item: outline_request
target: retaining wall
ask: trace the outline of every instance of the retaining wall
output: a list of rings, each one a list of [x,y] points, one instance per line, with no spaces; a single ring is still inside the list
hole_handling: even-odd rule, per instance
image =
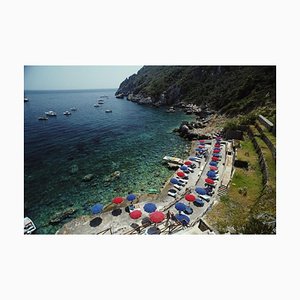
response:
[[[270,131],[272,131],[272,130],[274,126],[275,125],[266,118],[261,115],[258,116],[258,121],[263,125]]]
[[[259,125],[260,124],[255,123],[255,126],[257,130],[258,130],[261,135],[262,140],[264,141],[270,150],[272,154],[274,160],[276,160],[276,148],[266,135],[264,133],[262,129]]]
[[[251,140],[259,157],[259,162],[263,176],[263,185],[265,186],[268,184],[269,180],[269,172],[267,164],[262,151],[254,136],[254,135],[249,125],[248,129],[248,133],[249,137]]]

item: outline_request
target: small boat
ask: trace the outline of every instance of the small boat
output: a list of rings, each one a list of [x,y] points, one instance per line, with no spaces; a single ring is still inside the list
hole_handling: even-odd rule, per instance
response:
[[[98,99],[98,104],[104,104],[104,100],[100,99]]]
[[[57,113],[53,111],[49,111],[44,113],[48,116],[57,116]]]
[[[71,115],[71,112],[67,111],[66,111],[62,114],[67,115]]]
[[[25,217],[24,220],[24,234],[30,234],[36,230],[36,227],[32,220],[28,217]]]
[[[70,108],[71,111],[77,111],[77,108],[75,107]]]
[[[30,100],[26,97],[24,97],[24,102],[28,102]]]
[[[100,105],[98,104],[94,104],[94,107],[100,107]]]
[[[112,110],[105,110],[106,113],[112,113]]]
[[[175,111],[174,107],[170,107],[170,108],[166,110],[166,112],[171,113],[175,112]]]
[[[45,116],[41,116],[37,119],[40,120],[47,120],[49,119]]]

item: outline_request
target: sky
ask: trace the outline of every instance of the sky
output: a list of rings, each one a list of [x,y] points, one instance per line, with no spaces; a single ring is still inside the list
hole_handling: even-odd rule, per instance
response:
[[[24,90],[49,90],[72,89],[91,89],[118,88],[121,82],[138,71],[142,66],[103,66],[24,66]]]

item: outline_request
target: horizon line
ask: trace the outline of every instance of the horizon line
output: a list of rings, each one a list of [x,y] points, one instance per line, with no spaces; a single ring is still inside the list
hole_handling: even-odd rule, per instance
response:
[[[71,89],[25,89],[24,87],[24,91],[72,91],[89,90],[103,90],[114,89],[118,89],[118,87],[113,87],[115,88],[108,87],[110,88],[87,88]]]

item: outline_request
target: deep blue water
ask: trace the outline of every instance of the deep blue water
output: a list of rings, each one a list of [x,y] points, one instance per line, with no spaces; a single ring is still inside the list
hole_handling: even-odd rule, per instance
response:
[[[77,210],[71,217],[64,222],[83,214],[90,214],[90,206],[99,202],[105,204],[110,203],[112,198],[116,196],[126,196],[129,192],[140,193],[150,188],[160,189],[163,183],[173,173],[162,165],[162,156],[171,155],[182,157],[186,156],[185,152],[189,144],[171,131],[180,124],[182,120],[191,120],[192,117],[180,112],[168,114],[164,108],[155,108],[144,106],[114,97],[115,90],[83,90],[81,91],[28,91],[24,94],[29,98],[29,102],[24,103],[25,139],[24,177],[25,183],[24,214],[32,218],[37,226],[37,233],[55,233],[62,224],[50,225],[49,220],[57,213],[72,207]],[[46,121],[39,121],[37,118],[49,110],[57,111],[57,117],[51,117]],[[107,95],[110,99],[104,99],[104,103],[97,108],[93,106],[101,95]],[[122,172],[119,178],[109,182],[109,176],[116,171]],[[89,182],[83,182],[82,178],[89,173],[94,174],[94,179]],[[77,111],[66,117],[62,112],[76,106]],[[113,113],[105,113],[105,109],[111,109]]]

